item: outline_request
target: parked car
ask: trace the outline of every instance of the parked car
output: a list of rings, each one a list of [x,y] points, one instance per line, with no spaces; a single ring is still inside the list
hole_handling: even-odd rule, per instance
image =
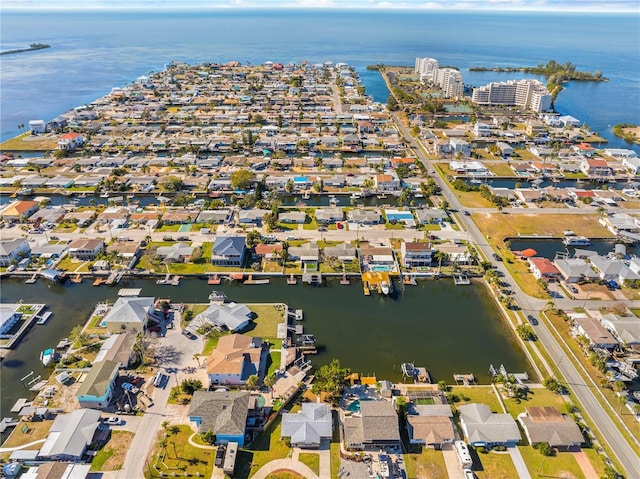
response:
[[[495,253],[492,253],[492,258],[497,261],[502,261],[502,257]]]
[[[571,292],[572,293],[576,294],[580,292],[578,290],[575,286],[571,285],[570,284],[569,288]]]
[[[113,425],[120,425],[121,421],[121,419],[117,417],[108,417],[105,422],[108,424]]]
[[[528,322],[532,325],[538,325],[538,321],[537,320],[534,316],[530,315],[528,315],[527,318]]]
[[[177,241],[189,241],[189,237],[187,236],[179,236],[177,239]]]
[[[466,210],[464,210],[462,211],[465,216],[470,216],[470,212]]]
[[[196,335],[195,335],[191,332],[186,329],[183,329],[181,333],[190,339],[197,339]]]

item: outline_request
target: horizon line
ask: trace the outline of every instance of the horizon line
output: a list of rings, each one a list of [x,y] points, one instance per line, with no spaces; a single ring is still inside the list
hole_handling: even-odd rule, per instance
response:
[[[253,11],[275,10],[282,11],[352,11],[407,12],[411,11],[424,12],[469,13],[483,12],[492,13],[529,13],[533,12],[542,13],[593,13],[606,14],[629,13],[640,13],[640,8],[625,7],[606,9],[592,5],[582,8],[578,5],[572,4],[571,7],[565,5],[537,7],[517,6],[504,6],[500,8],[490,7],[466,7],[462,8],[437,6],[406,6],[400,5],[392,7],[386,6],[345,6],[333,5],[329,6],[283,5],[262,6],[252,5],[239,6],[235,5],[186,5],[181,7],[161,5],[153,5],[153,10],[169,12],[184,11]],[[18,6],[0,7],[0,12],[29,12],[33,13],[42,12],[95,12],[114,11],[149,12],[149,6],[139,5],[120,5],[114,6],[88,5],[82,6],[27,6]]]

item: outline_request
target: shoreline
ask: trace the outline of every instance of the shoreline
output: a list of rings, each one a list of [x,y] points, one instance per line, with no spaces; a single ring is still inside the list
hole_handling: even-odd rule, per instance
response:
[[[51,45],[45,44],[32,44],[30,47],[26,48],[19,49],[15,49],[3,51],[0,52],[0,55],[6,55],[22,53],[50,48],[51,48]]]

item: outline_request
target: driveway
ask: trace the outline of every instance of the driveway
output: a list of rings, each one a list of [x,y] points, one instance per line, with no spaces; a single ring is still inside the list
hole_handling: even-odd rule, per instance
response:
[[[527,468],[523,458],[517,446],[509,447],[507,449],[511,457],[513,463],[518,473],[518,477],[521,479],[531,479],[531,476]]]

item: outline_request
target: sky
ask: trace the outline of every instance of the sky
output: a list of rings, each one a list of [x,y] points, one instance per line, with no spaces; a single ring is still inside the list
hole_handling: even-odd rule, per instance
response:
[[[208,8],[323,8],[334,9],[345,8],[382,9],[483,10],[527,11],[574,11],[597,12],[629,12],[640,13],[640,0],[635,0],[2,0],[2,10],[13,10],[71,9],[76,10],[107,9],[135,9],[158,8],[178,10]]]

